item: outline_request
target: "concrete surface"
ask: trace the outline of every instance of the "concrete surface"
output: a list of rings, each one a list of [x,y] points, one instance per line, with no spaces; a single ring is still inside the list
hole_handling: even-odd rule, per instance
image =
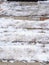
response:
[[[38,62],[32,63],[28,63],[18,62],[18,61],[13,63],[7,62],[0,62],[0,65],[40,65],[42,64]],[[45,64],[48,65],[49,65],[49,64]]]

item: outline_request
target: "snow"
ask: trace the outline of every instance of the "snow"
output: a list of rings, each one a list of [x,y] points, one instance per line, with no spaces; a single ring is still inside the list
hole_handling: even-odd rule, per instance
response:
[[[41,62],[49,62],[49,19],[44,21],[36,21],[22,20],[17,20],[13,18],[0,18],[0,58],[3,62],[7,62],[9,59],[9,62],[13,62],[18,60],[19,61],[32,62],[36,61]]]
[[[13,46],[9,45],[11,46],[0,46],[0,59],[6,59],[4,60],[10,59],[14,59],[13,62],[14,60],[17,61],[15,60],[23,61],[23,60],[28,62],[32,62],[36,60],[40,62],[47,62],[48,61],[49,63],[49,52],[48,55],[46,50],[44,54],[43,50],[44,51],[42,47],[41,47],[39,43],[38,43],[34,45],[19,45],[17,46],[13,44]],[[38,45],[37,46],[37,44],[38,44]],[[5,50],[5,48],[6,48],[6,49]],[[6,55],[5,56],[5,54],[6,54]]]
[[[41,1],[40,3],[40,1],[36,3],[31,5],[26,5],[25,3],[25,5],[21,3],[17,2],[19,3],[15,2],[4,2],[1,4],[0,5],[0,15],[15,16],[35,16],[33,15],[38,16],[44,15],[49,16],[48,13],[49,15],[49,1],[45,1],[43,2]],[[29,13],[28,14],[28,12],[29,12]]]
[[[1,18],[0,21],[0,27],[6,27],[7,29],[8,26],[12,28],[12,27],[19,28],[33,28],[34,29],[35,28],[40,29],[41,28],[45,30],[45,29],[49,29],[49,20],[43,21],[40,22],[40,21],[35,22],[37,21],[31,21],[23,20],[25,21],[21,20],[16,20],[15,18],[15,20],[11,18],[7,19],[9,18],[5,19],[7,18]],[[3,23],[3,21],[4,21],[4,22]],[[7,23],[7,21],[8,21],[8,22]],[[6,24],[5,25],[5,23],[6,23]],[[17,24],[17,25],[16,26],[16,24]]]
[[[42,42],[40,41],[45,42],[49,42],[49,31],[46,29],[49,29],[49,24],[48,20],[44,21],[32,21],[22,20],[18,20],[10,18],[11,19],[7,18],[8,19],[4,18],[0,18],[0,41],[4,41],[5,42],[6,41],[7,42],[11,40],[12,41],[25,41],[25,42],[29,41],[27,42],[37,40],[35,41],[39,42],[37,41]],[[3,23],[3,21],[4,21],[4,22]],[[31,28],[31,29],[30,30],[30,28]],[[29,29],[29,30],[28,31],[28,29]],[[21,32],[21,33],[20,34],[20,32]]]
[[[13,16],[28,16],[33,14],[36,15],[38,13],[36,13],[38,10],[38,6],[36,5],[22,5],[22,4],[18,2],[19,3],[15,2],[2,2],[4,3],[0,4],[0,10],[1,8],[0,13],[0,15],[6,15],[10,16],[8,15]],[[29,12],[29,13],[28,14],[28,12]]]

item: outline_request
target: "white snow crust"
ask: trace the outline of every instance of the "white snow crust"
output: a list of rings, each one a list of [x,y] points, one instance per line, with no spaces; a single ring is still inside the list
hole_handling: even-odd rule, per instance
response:
[[[3,61],[9,60],[10,63],[11,59],[13,61],[17,61],[18,59],[18,61],[33,62],[37,61],[40,62],[49,62],[49,20],[41,21],[36,21],[22,20],[17,20],[13,18],[0,18],[0,59]]]

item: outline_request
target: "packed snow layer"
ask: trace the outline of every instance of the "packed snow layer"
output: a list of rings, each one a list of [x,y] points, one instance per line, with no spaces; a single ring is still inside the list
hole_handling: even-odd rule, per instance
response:
[[[4,2],[0,4],[0,15],[4,15],[13,16],[29,16],[38,15],[42,16],[40,15],[44,15],[48,16],[49,12],[49,2],[44,3],[38,2],[34,4],[30,5],[31,4],[27,5],[22,5],[22,3],[16,2]],[[29,12],[29,13],[28,14],[28,12]]]
[[[23,20],[18,20],[10,18],[0,18],[0,28],[1,28],[6,31],[6,29],[9,29],[9,31],[15,31],[13,30],[17,31],[15,29],[19,28],[30,29],[40,29],[44,30],[49,29],[49,20],[41,21],[35,21]]]
[[[43,62],[49,62],[49,20],[41,21],[36,21],[22,20],[17,20],[13,18],[0,18],[0,59],[3,61],[7,61],[5,60],[10,61],[12,60],[13,61],[19,60],[18,61],[32,62],[34,61]]]
[[[22,20],[18,20],[10,18],[11,19],[7,18],[8,19],[4,18],[0,18],[0,41],[5,42],[11,42],[9,41],[13,42],[16,41],[17,43],[17,41],[21,42],[25,41],[23,42],[34,42],[34,41],[39,42],[42,43],[40,42],[46,43],[47,42],[48,44],[49,40],[49,20],[43,21],[32,21]]]
[[[46,47],[42,47],[42,45],[38,43],[37,44],[27,45],[14,45],[13,43],[13,46],[9,45],[5,46],[0,46],[0,60],[1,58],[3,62],[4,61],[9,60],[10,63],[11,59],[13,61],[20,60],[18,61],[31,62],[35,61],[42,62],[49,62],[49,44],[47,45],[44,46]]]
[[[32,5],[25,5],[21,6],[23,5],[21,4],[18,2],[19,3],[15,2],[2,2],[4,3],[0,4],[0,15],[5,15],[18,16],[28,16],[34,14],[36,15],[38,13],[36,13],[38,10],[38,6]],[[29,12],[29,13],[28,14],[28,12]]]

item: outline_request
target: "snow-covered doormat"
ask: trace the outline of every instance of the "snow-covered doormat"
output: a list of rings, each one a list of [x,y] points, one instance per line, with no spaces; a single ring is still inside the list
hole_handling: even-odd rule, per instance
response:
[[[11,18],[0,18],[0,60],[5,61],[9,61],[10,63],[11,59],[13,61],[17,61],[18,59],[18,61],[33,62],[37,61],[40,62],[49,62],[49,20],[41,21],[36,21],[22,20],[18,20]]]

